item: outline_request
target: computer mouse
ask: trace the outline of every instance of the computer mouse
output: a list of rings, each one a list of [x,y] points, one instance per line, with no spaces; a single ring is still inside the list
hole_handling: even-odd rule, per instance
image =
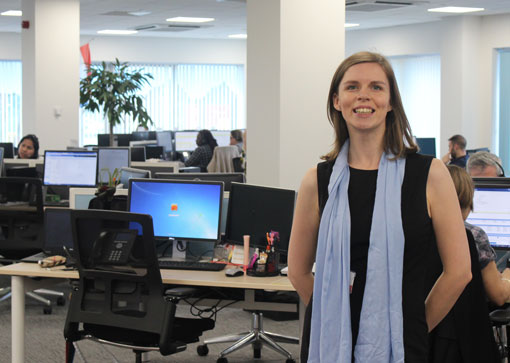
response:
[[[228,277],[234,277],[243,275],[244,273],[243,269],[240,267],[233,267],[235,268],[230,268],[225,270],[225,275]]]

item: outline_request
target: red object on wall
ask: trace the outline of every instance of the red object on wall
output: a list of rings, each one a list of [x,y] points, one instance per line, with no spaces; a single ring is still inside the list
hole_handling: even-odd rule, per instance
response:
[[[86,44],[80,47],[80,51],[85,64],[87,67],[87,69],[90,69],[91,65],[91,57],[90,52],[89,43]]]
[[[24,29],[29,29],[30,25],[30,22],[26,20],[23,20],[21,24],[23,30]]]

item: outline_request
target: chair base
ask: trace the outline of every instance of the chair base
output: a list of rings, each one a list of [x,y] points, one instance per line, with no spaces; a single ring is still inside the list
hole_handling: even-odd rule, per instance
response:
[[[204,352],[208,351],[207,345],[210,344],[235,342],[234,344],[221,352],[217,361],[226,361],[225,356],[246,346],[252,343],[254,351],[254,358],[260,358],[260,351],[262,346],[264,345],[281,354],[287,358],[287,362],[293,362],[294,360],[290,352],[277,343],[299,344],[299,338],[282,335],[264,331],[263,328],[263,314],[260,312],[254,312],[252,315],[252,327],[251,331],[239,334],[228,335],[205,340],[203,345],[199,346],[197,350]]]
[[[52,305],[50,300],[43,297],[38,294],[41,294],[53,296],[57,296],[57,305],[65,305],[64,293],[56,291],[45,289],[36,289],[38,290],[30,291],[26,292],[26,296],[27,296],[45,305],[43,312],[46,314],[51,314],[52,310],[51,305]],[[1,289],[0,290],[0,302],[9,299],[11,296],[11,287],[6,287]]]

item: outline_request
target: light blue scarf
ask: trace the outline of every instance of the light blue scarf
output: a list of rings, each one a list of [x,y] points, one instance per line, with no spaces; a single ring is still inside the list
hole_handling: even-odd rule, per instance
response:
[[[379,166],[367,264],[367,276],[360,319],[359,332],[354,352],[355,362],[363,363],[368,362],[404,362],[402,304],[402,280],[404,241],[401,214],[401,189],[405,168],[405,159],[390,160],[391,156],[383,152]],[[352,352],[352,338],[350,312],[350,237],[351,223],[348,197],[349,167],[347,160],[349,145],[348,140],[344,145],[334,165],[328,188],[329,196],[322,215],[319,230],[313,298],[310,344],[308,363],[350,363]]]

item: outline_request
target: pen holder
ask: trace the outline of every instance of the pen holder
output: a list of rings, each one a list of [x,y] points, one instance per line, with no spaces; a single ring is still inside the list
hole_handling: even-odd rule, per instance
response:
[[[279,275],[279,270],[278,266],[280,257],[278,252],[269,252],[267,258],[266,263],[262,264],[258,263],[258,259],[254,264],[252,268],[247,270],[247,275],[251,276],[266,277],[271,276],[275,276]]]

